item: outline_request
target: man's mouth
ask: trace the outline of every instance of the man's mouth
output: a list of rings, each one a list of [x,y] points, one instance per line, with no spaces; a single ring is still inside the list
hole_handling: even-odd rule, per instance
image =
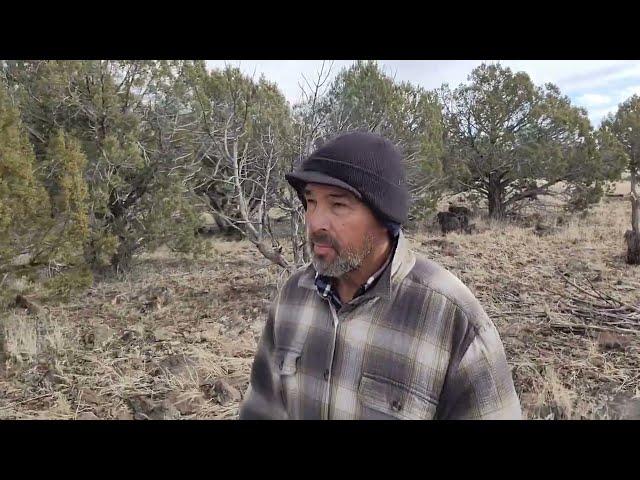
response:
[[[316,254],[320,254],[321,255],[326,254],[332,251],[334,251],[333,247],[331,245],[318,243],[314,243],[313,245],[314,251]]]

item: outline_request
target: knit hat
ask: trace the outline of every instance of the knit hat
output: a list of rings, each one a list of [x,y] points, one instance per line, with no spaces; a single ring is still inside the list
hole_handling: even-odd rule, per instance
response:
[[[324,144],[307,158],[294,172],[284,176],[296,191],[305,208],[304,187],[307,183],[317,183],[335,186],[349,191],[368,205],[381,221],[401,224],[406,222],[409,204],[409,198],[401,152],[392,142],[376,134],[365,132],[351,132],[337,137]]]

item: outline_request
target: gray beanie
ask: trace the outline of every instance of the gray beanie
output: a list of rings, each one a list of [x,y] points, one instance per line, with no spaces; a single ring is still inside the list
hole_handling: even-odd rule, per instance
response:
[[[313,153],[293,172],[284,176],[296,191],[305,208],[304,187],[307,183],[318,183],[340,187],[351,192],[366,203],[380,220],[386,223],[403,224],[407,219],[409,204],[409,196],[401,152],[392,142],[376,134],[365,132],[351,132],[334,138],[323,145]]]

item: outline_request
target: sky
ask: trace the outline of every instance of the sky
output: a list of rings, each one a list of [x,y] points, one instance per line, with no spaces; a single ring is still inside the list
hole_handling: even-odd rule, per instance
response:
[[[453,87],[466,82],[471,70],[482,63],[499,63],[510,68],[514,71],[526,71],[537,86],[549,82],[556,84],[564,95],[568,95],[574,105],[584,107],[588,112],[592,125],[597,129],[603,117],[616,111],[618,105],[633,94],[640,94],[640,61],[607,60],[391,60],[380,60],[379,62],[385,72],[393,76],[399,81],[408,81],[428,89],[439,88],[444,82]],[[245,73],[257,78],[263,73],[268,80],[275,82],[291,104],[295,103],[301,99],[300,84],[304,84],[304,78],[310,80],[316,78],[323,64],[323,60],[208,60],[207,65],[211,68],[222,68],[227,64],[238,67]],[[326,60],[325,67],[331,66],[332,76],[355,61],[347,60]]]

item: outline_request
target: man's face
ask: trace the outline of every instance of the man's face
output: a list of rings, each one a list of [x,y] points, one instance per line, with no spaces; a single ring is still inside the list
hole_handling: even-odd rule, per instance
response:
[[[339,277],[359,268],[371,253],[386,231],[367,206],[350,192],[340,188],[326,185],[308,183],[304,191],[307,207],[305,216],[307,235],[307,247],[317,272],[330,277]]]

